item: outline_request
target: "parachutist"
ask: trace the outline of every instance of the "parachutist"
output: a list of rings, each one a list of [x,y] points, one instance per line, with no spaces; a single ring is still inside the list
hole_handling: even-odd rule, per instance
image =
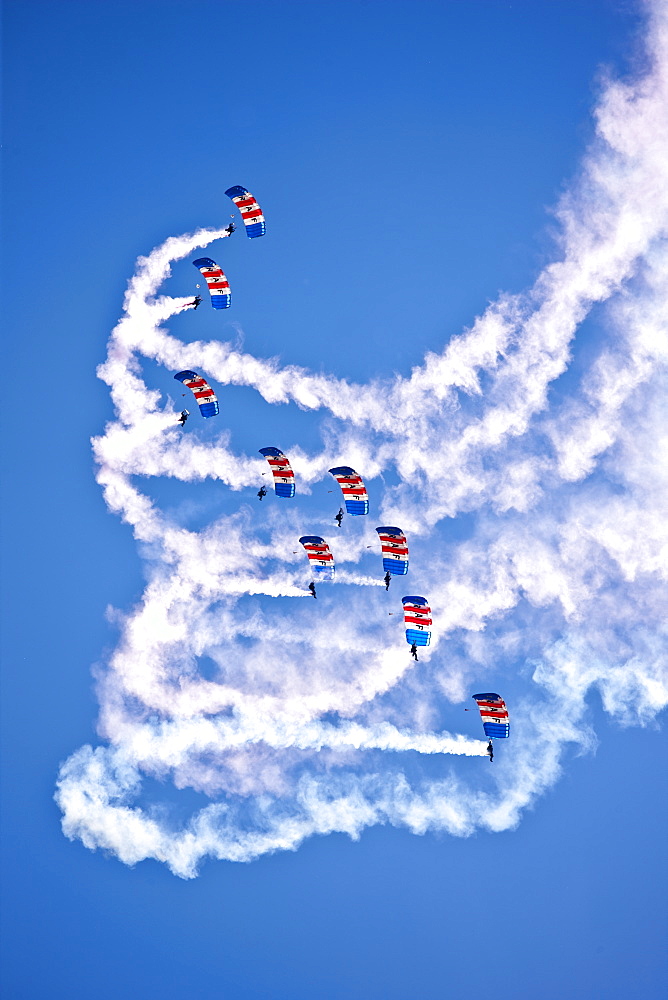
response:
[[[193,301],[189,303],[187,304],[192,307],[196,310],[201,302],[202,302],[202,298],[200,295],[196,295]]]
[[[488,743],[487,749],[487,753],[489,756],[490,762],[493,762],[494,755],[493,752],[493,745],[491,739],[490,739]]]
[[[339,511],[335,517],[335,521],[337,522],[339,529],[341,525],[344,515],[343,509],[339,507]]]
[[[179,418],[179,421],[183,427],[189,416],[189,410],[185,409],[181,411]]]
[[[235,232],[236,228],[235,224],[232,222],[226,227],[225,228],[225,232],[229,235],[230,235]]]
[[[258,492],[257,495],[259,500],[261,501],[267,494],[267,490],[263,484],[261,488]]]
[[[387,571],[384,577],[385,587],[386,585],[386,591],[390,591],[389,590],[391,579],[391,575],[389,571]]]
[[[417,647],[416,643],[412,643],[411,648],[410,650],[411,654],[416,661],[418,661],[417,648]]]
[[[317,598],[315,585],[313,581],[309,583],[308,588],[311,594],[314,598]]]

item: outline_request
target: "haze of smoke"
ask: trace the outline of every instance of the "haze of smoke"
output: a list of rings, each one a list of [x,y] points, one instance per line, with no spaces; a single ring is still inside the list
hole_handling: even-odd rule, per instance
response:
[[[597,138],[571,191],[560,204],[561,259],[547,267],[527,294],[502,297],[438,355],[430,353],[408,378],[360,385],[254,357],[217,342],[182,344],[161,326],[188,301],[156,296],[172,262],[226,234],[220,229],[171,239],[140,261],[99,375],[109,384],[117,418],[93,444],[107,506],[125,520],[147,549],[149,580],[140,604],[121,620],[120,642],[98,679],[101,735],[109,745],[81,748],[62,766],[57,794],[66,835],[112,851],[128,864],[153,856],[189,878],[205,856],[247,861],[271,850],[294,849],[310,834],[343,831],[356,838],[367,825],[380,822],[459,835],[512,827],[538,795],[557,780],[566,746],[592,747],[585,700],[595,686],[607,711],[625,724],[649,722],[668,701],[665,661],[665,584],[668,573],[666,384],[668,290],[668,17],[665,5],[654,6],[648,28],[649,72],[633,83],[607,82],[596,111]],[[304,586],[303,554],[294,555],[299,514],[266,515],[261,525],[245,506],[195,533],[171,521],[143,494],[132,477],[170,476],[188,481],[216,479],[237,491],[256,484],[265,463],[233,452],[225,431],[210,445],[176,429],[176,413],[141,379],[141,357],[175,369],[195,367],[219,385],[246,385],[269,401],[327,414],[327,444],[318,455],[286,447],[300,483],[315,484],[333,464],[350,463],[369,480],[392,470],[400,484],[383,492],[380,523],[399,523],[411,536],[411,593],[428,593],[435,620],[433,644],[414,665],[402,640],[400,619],[388,619],[379,582],[354,567],[377,539],[371,527],[336,539],[339,580],[364,589],[322,587],[315,617]],[[493,667],[513,680],[520,663],[526,690],[513,703],[513,749],[483,775],[463,760],[440,777],[411,778],[403,753],[484,756],[483,742],[438,731],[451,703],[461,702]],[[136,804],[146,775],[219,798],[183,824]],[[550,391],[568,368],[573,337],[594,304],[606,302],[604,346],[576,386],[560,394]],[[469,538],[450,542],[441,522],[463,512],[475,515]],[[213,680],[200,670],[206,656]]]

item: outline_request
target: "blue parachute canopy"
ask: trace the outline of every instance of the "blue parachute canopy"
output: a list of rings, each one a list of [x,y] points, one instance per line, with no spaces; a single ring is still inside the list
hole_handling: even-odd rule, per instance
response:
[[[266,229],[265,218],[257,201],[249,191],[240,185],[235,185],[226,190],[225,194],[232,199],[239,209],[245,226],[247,236],[252,239],[265,235]]]
[[[219,414],[219,407],[216,395],[208,382],[197,373],[189,370],[184,370],[174,375],[174,378],[190,388],[195,396],[202,416],[205,417],[211,417]]]
[[[295,494],[295,488],[294,473],[287,458],[281,450],[275,447],[266,447],[259,450],[260,454],[266,457],[271,469],[273,476],[276,496],[283,498],[292,498]]]
[[[340,485],[343,495],[347,513],[351,515],[366,515],[369,511],[368,495],[362,479],[351,467],[342,466],[329,469],[330,473]]]
[[[210,293],[211,304],[214,309],[224,309],[229,307],[231,303],[231,292],[229,283],[220,266],[212,259],[208,257],[202,257],[193,261],[193,265],[200,271],[206,282]]]
[[[389,526],[375,528],[380,538],[383,557],[383,570],[393,575],[406,575],[408,571],[408,549],[406,537],[400,528]]]
[[[409,644],[419,646],[429,646],[431,638],[431,632],[429,628],[432,624],[431,610],[425,598],[420,596],[404,596],[402,600],[406,630],[406,640]]]
[[[508,738],[510,729],[509,722],[509,715],[505,701],[496,693],[480,693],[471,696],[477,702],[483,724],[484,733],[489,738]]]
[[[303,536],[298,540],[303,546],[307,554],[312,570],[317,573],[320,579],[330,581],[334,579],[335,566],[333,556],[326,541],[321,536]]]

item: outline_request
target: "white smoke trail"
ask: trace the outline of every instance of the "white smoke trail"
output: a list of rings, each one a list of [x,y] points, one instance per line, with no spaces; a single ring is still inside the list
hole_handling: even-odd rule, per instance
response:
[[[668,702],[663,635],[668,568],[666,371],[668,359],[668,14],[664,4],[654,6],[648,33],[649,71],[632,83],[608,82],[596,111],[597,137],[583,164],[581,177],[559,207],[562,258],[546,268],[528,293],[500,299],[466,331],[403,378],[360,385],[253,357],[221,342],[181,343],[162,326],[190,300],[157,296],[173,262],[227,233],[216,229],[171,239],[140,261],[99,375],[109,385],[117,418],[93,444],[106,503],[130,525],[147,559],[149,582],[138,606],[122,618],[119,645],[98,678],[102,747],[77,750],[61,769],[57,796],[66,835],[115,852],[127,864],[152,856],[189,878],[205,856],[247,861],[268,851],[295,848],[306,836],[337,830],[357,837],[365,825],[381,822],[464,835],[477,828],[504,830],[519,822],[522,810],[557,779],[566,745],[593,746],[585,699],[595,687],[607,712],[626,724],[647,722]],[[303,493],[335,464],[350,464],[366,477],[375,503],[381,473],[393,471],[400,484],[381,493],[379,523],[399,524],[410,535],[410,593],[427,593],[434,613],[434,642],[413,664],[403,640],[401,616],[389,617],[399,584],[386,595],[377,576],[380,555],[373,525],[332,533],[331,516],[310,526],[328,535],[337,563],[337,583],[318,588],[318,602],[291,600],[308,595],[304,554],[293,551],[304,526],[298,501],[288,509],[246,504],[194,532],[160,511],[139,486],[148,477],[219,481],[235,492],[254,486],[267,468],[263,460],[234,453],[224,429],[212,443],[177,428],[177,413],[141,377],[141,358],[175,370],[195,367],[219,385],[247,385],[267,401],[326,413],[323,450],[311,455],[295,444],[287,449]],[[462,758],[486,755],[483,741],[441,731],[473,684],[488,690],[490,669],[512,694],[513,739],[491,770]],[[599,353],[578,383],[558,390],[577,330],[596,303],[606,303]],[[143,782],[152,776],[214,799],[183,825],[166,804],[141,807]],[[450,521],[464,512],[470,518],[467,538],[452,539]],[[458,756],[457,766],[440,762],[438,776],[421,761],[424,755]]]

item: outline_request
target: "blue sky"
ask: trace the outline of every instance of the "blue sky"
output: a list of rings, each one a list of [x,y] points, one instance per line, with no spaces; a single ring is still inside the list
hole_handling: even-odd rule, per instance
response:
[[[498,997],[662,997],[665,988],[666,787],[660,711],[665,707],[665,432],[668,29],[663,6],[603,3],[38,3],[5,4],[5,283],[8,482],[3,541],[3,984],[11,998],[162,997],[391,1000],[470,997],[491,982]],[[512,735],[489,766],[470,693],[500,690],[511,708]],[[181,309],[201,281],[190,260],[204,252],[221,261],[233,287],[230,311]],[[184,400],[172,373],[188,366],[206,373],[221,399],[218,418],[174,424]],[[265,239],[221,238],[234,208],[222,192],[240,182],[259,198],[268,221]],[[432,647],[413,665],[398,614],[403,593],[427,595],[434,612]],[[411,550],[410,576],[384,590],[374,526],[389,522],[405,528]],[[337,488],[326,469],[350,463],[366,478],[372,512],[336,528]],[[296,500],[256,502],[267,444],[285,448],[298,474]],[[302,533],[327,536],[337,557],[337,580],[304,602],[310,571],[296,541]],[[430,739],[445,753],[421,753]]]

